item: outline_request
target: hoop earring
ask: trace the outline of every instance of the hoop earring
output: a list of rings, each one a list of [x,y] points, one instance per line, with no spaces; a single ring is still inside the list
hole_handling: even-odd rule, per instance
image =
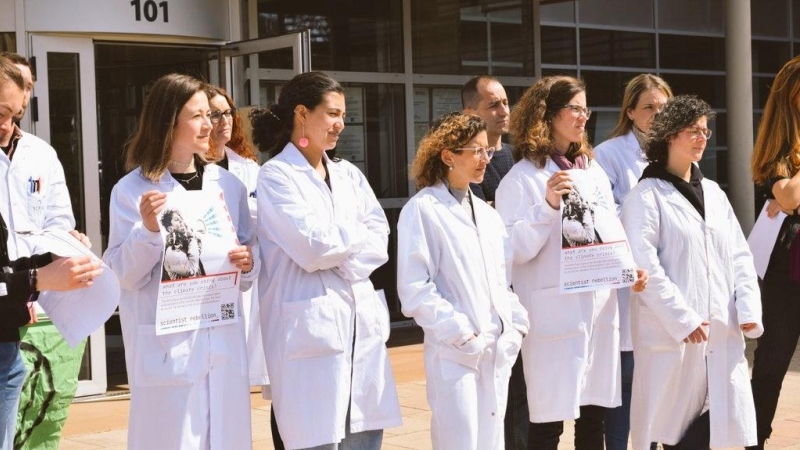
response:
[[[305,122],[303,119],[302,126],[302,136],[299,141],[299,145],[301,148],[305,148],[309,145],[309,141],[308,140],[305,136],[305,131],[304,124],[305,126]]]

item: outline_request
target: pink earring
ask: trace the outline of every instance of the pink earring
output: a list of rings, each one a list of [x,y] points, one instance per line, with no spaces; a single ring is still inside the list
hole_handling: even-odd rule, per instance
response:
[[[309,145],[309,141],[308,140],[305,136],[305,132],[304,128],[305,122],[303,119],[302,126],[302,136],[298,143],[301,148],[305,148]]]

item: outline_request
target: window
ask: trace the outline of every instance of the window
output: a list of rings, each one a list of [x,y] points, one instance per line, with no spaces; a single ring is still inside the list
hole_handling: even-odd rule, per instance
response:
[[[488,74],[514,76],[533,76],[534,69],[533,41],[531,27],[533,20],[531,2],[512,3],[489,0],[476,5],[470,0],[444,0],[433,2],[425,0],[411,0],[412,17],[413,69],[415,73],[466,75]]]
[[[578,2],[579,8],[579,15],[581,24],[601,25],[619,27],[654,28],[654,9],[653,0],[582,0]]]
[[[554,64],[575,65],[577,62],[576,39],[576,33],[574,28],[561,27],[541,26],[540,30],[541,40],[541,59],[543,64]]]
[[[353,0],[346,2],[334,2],[318,0],[296,1],[278,0],[274,1],[258,0],[258,37],[270,37],[309,29],[311,33],[311,51],[312,67],[317,70],[376,72],[403,72],[402,2],[387,0]],[[281,64],[270,67],[282,67],[287,65],[285,61]],[[281,57],[286,58],[289,54],[284,52]]]
[[[789,8],[787,0],[759,0],[750,2],[751,6],[751,17],[752,35],[757,36],[782,37],[785,38],[789,36]]]
[[[725,71],[725,55],[724,38],[660,34],[658,38],[659,40],[660,62],[661,68],[676,69]]]
[[[686,31],[696,33],[724,33],[724,0],[706,0],[702,1],[692,0],[658,0],[659,29],[665,30]]]
[[[580,52],[582,65],[655,68],[655,35],[651,33],[628,32],[580,28]]]

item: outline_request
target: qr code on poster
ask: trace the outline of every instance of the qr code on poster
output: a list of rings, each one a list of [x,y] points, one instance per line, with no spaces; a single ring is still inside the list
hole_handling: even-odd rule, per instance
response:
[[[235,318],[234,303],[226,303],[221,305],[221,320],[230,320]]]
[[[632,268],[622,269],[622,282],[625,283],[631,283],[635,282],[635,269]]]

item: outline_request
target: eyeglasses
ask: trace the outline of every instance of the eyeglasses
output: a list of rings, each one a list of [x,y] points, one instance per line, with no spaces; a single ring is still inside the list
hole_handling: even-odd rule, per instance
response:
[[[708,141],[712,135],[712,131],[711,129],[695,127],[693,127],[686,129],[689,131],[691,139],[695,140],[699,140],[702,135]]]
[[[236,108],[231,108],[224,111],[215,111],[210,113],[209,117],[212,123],[213,124],[218,124],[223,117],[228,121],[232,121],[234,116],[236,112]]]
[[[458,151],[470,151],[475,152],[475,157],[481,159],[485,158],[491,160],[496,150],[494,147],[477,147],[473,148],[457,148],[453,150]]]
[[[567,104],[562,107],[562,109],[570,109],[573,117],[577,118],[583,115],[587,121],[592,116],[592,111],[582,106],[578,105]]]

